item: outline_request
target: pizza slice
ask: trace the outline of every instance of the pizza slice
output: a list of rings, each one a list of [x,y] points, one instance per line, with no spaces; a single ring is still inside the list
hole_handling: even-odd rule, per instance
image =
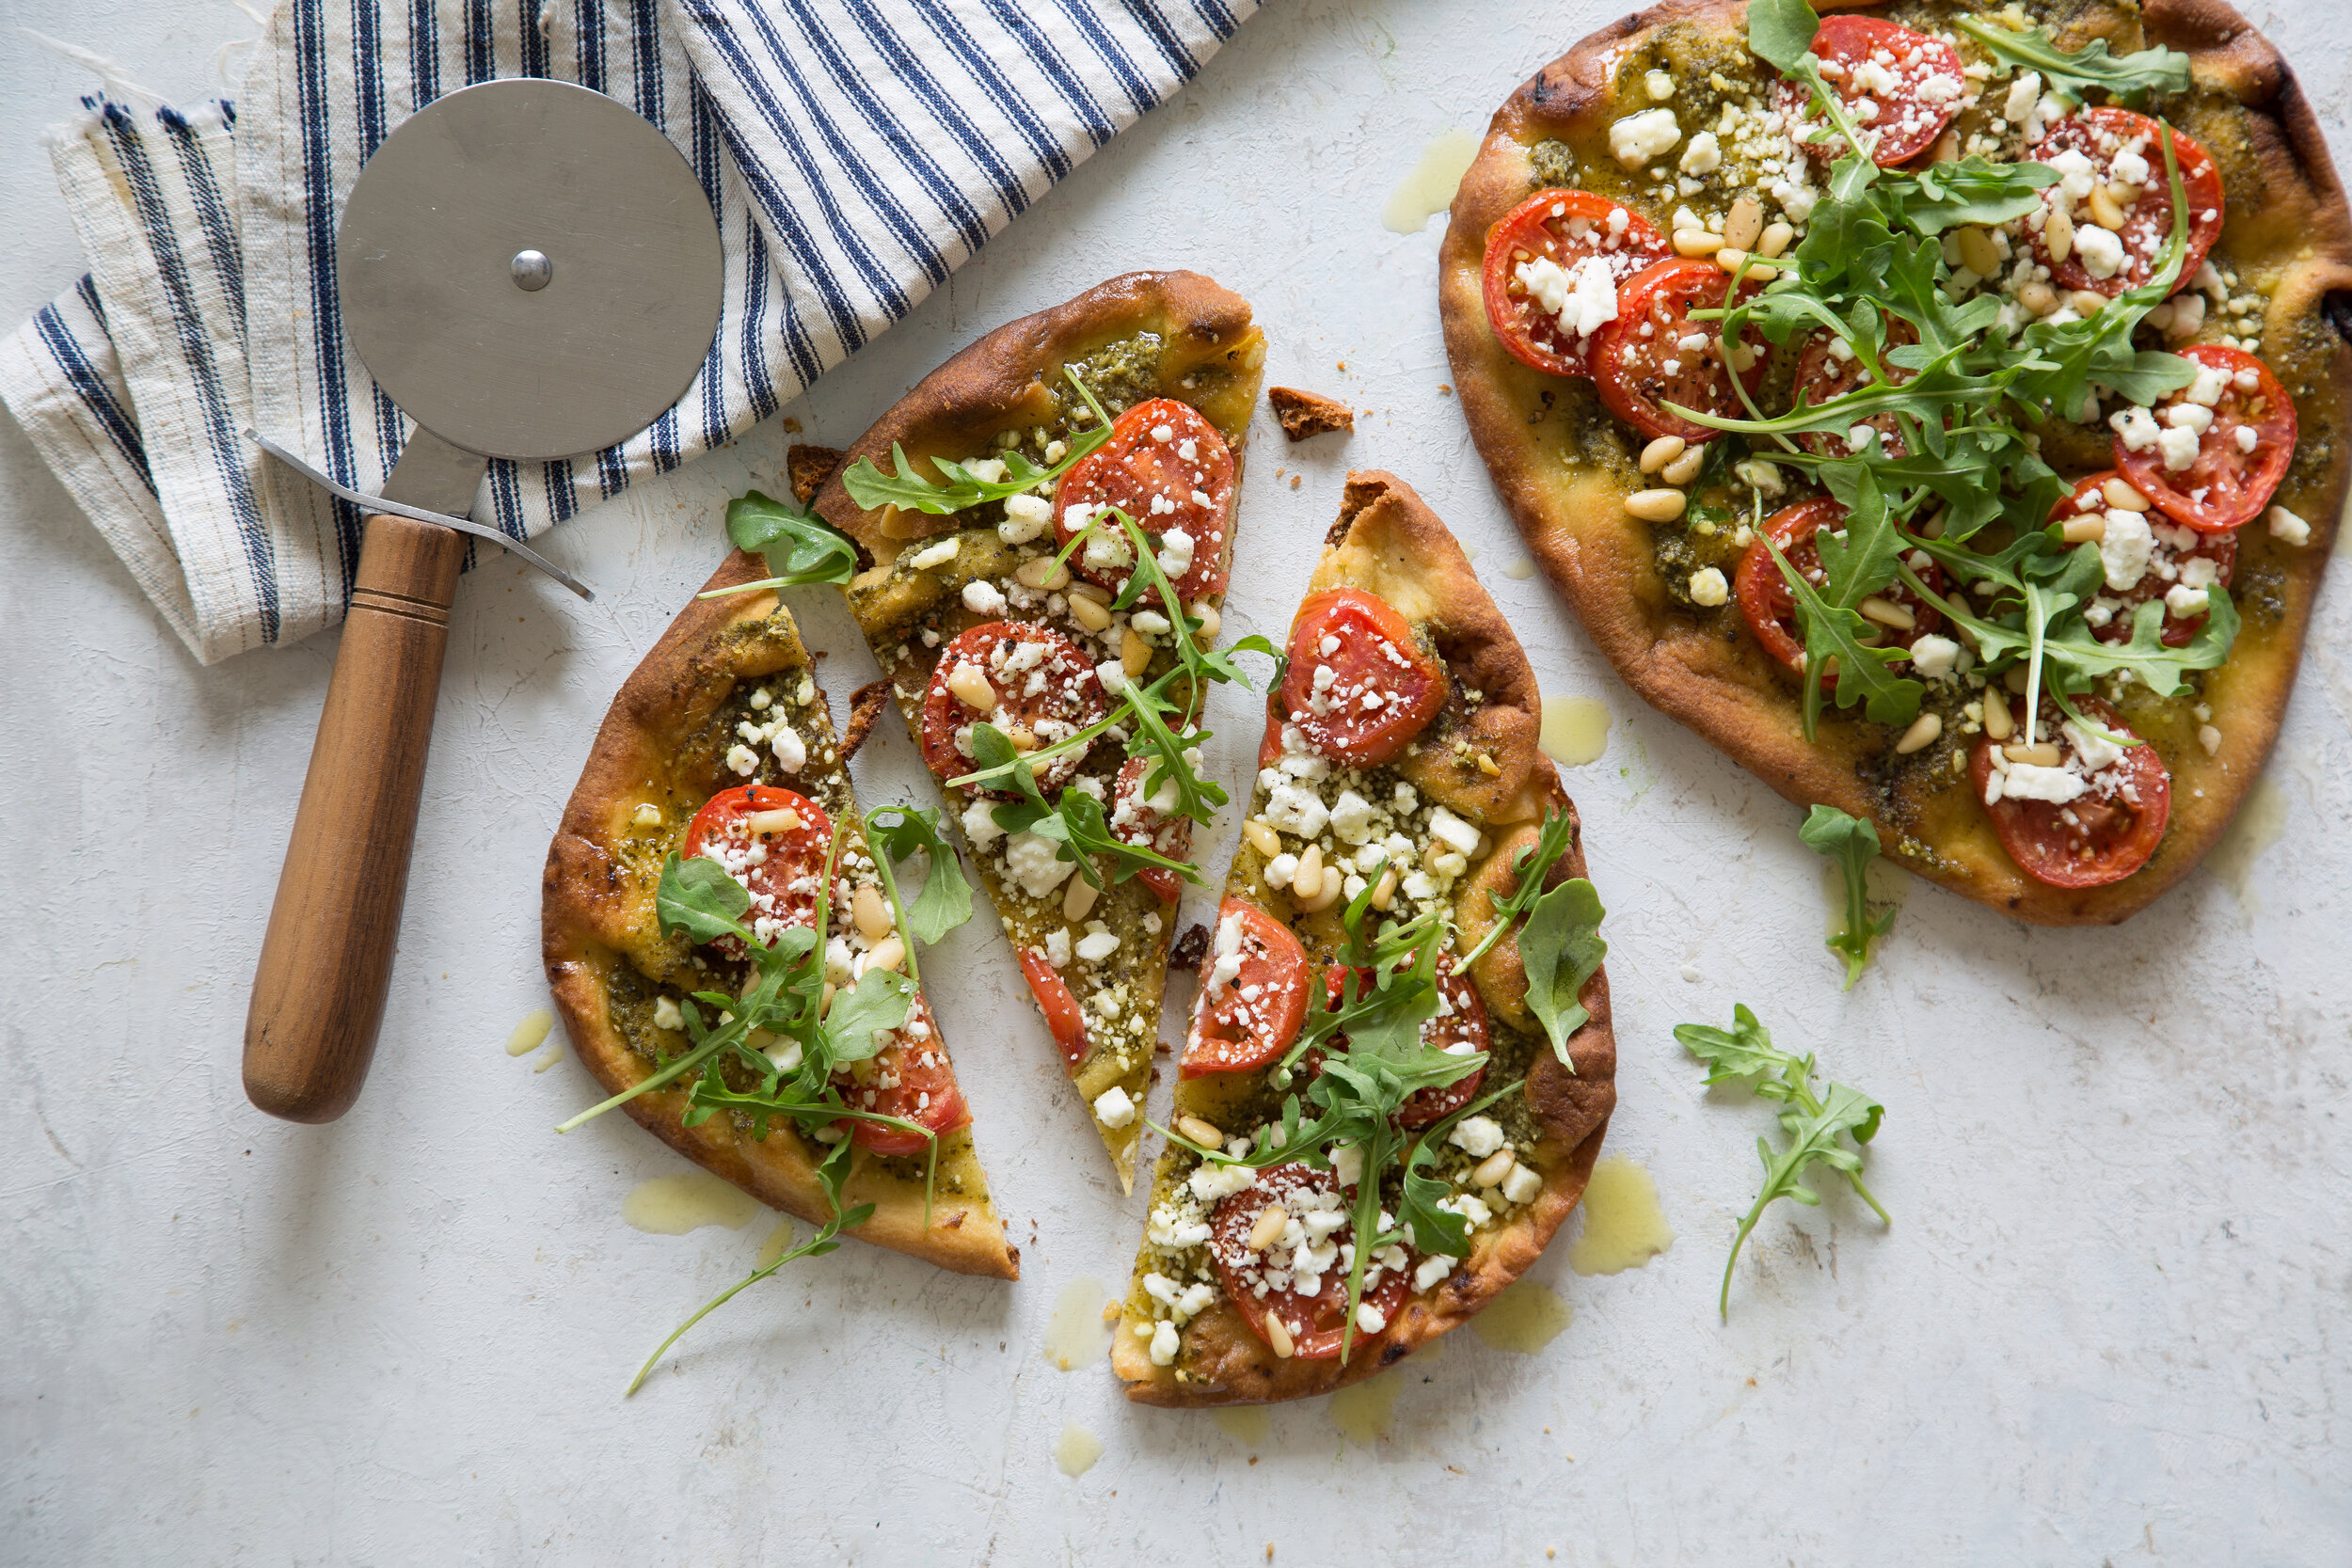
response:
[[[862,816],[807,648],[772,591],[696,599],[672,625],[614,697],[550,847],[543,885],[543,951],[549,985],[580,1059],[619,1107],[690,1159],[789,1214],[965,1274],[1018,1278],[1018,1257],[993,1205],[947,1050],[920,989],[918,944],[958,923],[955,890],[970,904],[952,849],[928,815],[889,807],[887,825]],[[769,578],[758,557],[738,550],[719,568],[704,592],[739,589]],[[932,870],[910,914],[892,863],[926,847]]]
[[[1613,1107],[1615,1057],[1597,898],[1585,872],[1577,815],[1537,743],[1540,699],[1529,662],[1451,533],[1412,491],[1388,473],[1355,472],[1290,634],[1285,677],[1270,700],[1260,769],[1181,1056],[1174,1118],[1112,1358],[1132,1400],[1171,1406],[1267,1402],[1319,1394],[1373,1373],[1470,1317],[1535,1259],[1582,1194]]]
[[[1188,841],[1227,797],[1199,772],[1197,712],[1207,686],[1238,674],[1215,643],[1231,562],[1242,445],[1258,390],[1263,346],[1246,302],[1199,274],[1129,274],[990,334],[933,372],[855,444],[815,499],[819,516],[855,540],[866,568],[849,584],[849,599],[927,763],[941,783],[1074,1087],[1088,1107],[1124,1187],[1131,1185],[1178,897],[1193,869]]]

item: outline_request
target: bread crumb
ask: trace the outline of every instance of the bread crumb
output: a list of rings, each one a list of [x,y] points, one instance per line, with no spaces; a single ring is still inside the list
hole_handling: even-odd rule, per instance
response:
[[[787,462],[788,483],[797,499],[805,506],[842,463],[845,453],[836,450],[812,445],[796,445],[788,449]]]
[[[1327,433],[1353,431],[1354,412],[1343,403],[1316,393],[1289,388],[1269,388],[1266,396],[1277,416],[1286,439],[1295,443]]]

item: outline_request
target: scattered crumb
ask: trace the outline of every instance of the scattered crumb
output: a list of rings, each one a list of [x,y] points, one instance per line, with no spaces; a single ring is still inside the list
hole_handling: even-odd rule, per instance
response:
[[[805,506],[842,463],[845,453],[836,450],[818,446],[796,444],[788,449],[787,460],[788,482],[797,499]]]
[[[1437,389],[1441,396],[1450,396],[1454,394],[1454,388],[1449,384],[1440,384]]]
[[[874,727],[889,705],[892,697],[891,682],[882,678],[860,688],[853,694],[850,720],[840,746],[840,758],[845,763],[852,758],[869,737]]]
[[[1289,486],[1295,490],[1300,487],[1301,480],[1299,475],[1292,475],[1289,480]]]
[[[1168,966],[1172,970],[1194,972],[1200,968],[1209,942],[1209,931],[1203,924],[1194,924],[1186,928],[1172,944]]]
[[[1686,962],[1680,969],[1681,978],[1687,983],[1699,984],[1704,976],[1694,963]]]
[[[783,428],[785,432],[791,434],[801,434],[803,428],[801,422],[797,418],[787,417],[783,421]]]
[[[1336,368],[1342,372],[1345,372],[1347,368],[1345,361],[1342,360],[1336,363]]]
[[[1287,439],[1295,443],[1327,433],[1352,431],[1354,423],[1353,410],[1338,400],[1296,388],[1278,387],[1268,388],[1266,395]]]

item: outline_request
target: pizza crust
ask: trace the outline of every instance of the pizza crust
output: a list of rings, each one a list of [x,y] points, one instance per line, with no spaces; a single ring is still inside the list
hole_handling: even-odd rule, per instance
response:
[[[708,719],[739,682],[812,667],[808,653],[772,592],[690,603],[624,683],[596,737],[550,847],[543,878],[543,958],[551,991],[579,1057],[607,1094],[619,1094],[650,1073],[646,1059],[629,1049],[612,1015],[612,974],[634,959],[660,967],[644,858],[628,849],[631,816],[642,802],[670,800],[686,811],[739,780],[682,774],[686,737]],[[1017,1279],[1020,1261],[985,1191],[937,1194],[926,1227],[922,1181],[903,1181],[862,1148],[854,1156],[845,1199],[876,1204],[874,1215],[848,1235],[964,1274]],[[676,1151],[776,1208],[817,1225],[832,1215],[815,1167],[821,1149],[781,1123],[757,1141],[719,1115],[691,1129],[682,1124],[687,1091],[670,1088],[639,1096],[621,1108]],[[755,581],[769,574],[756,556],[732,552],[705,586],[707,590]],[[940,1166],[961,1164],[979,1179],[968,1128],[941,1140]],[[807,711],[812,754],[834,739],[821,702]]]
[[[1562,461],[1536,435],[1553,382],[1512,359],[1487,326],[1480,288],[1486,232],[1534,188],[1526,148],[1549,136],[1589,142],[1609,118],[1613,63],[1667,24],[1745,32],[1740,0],[1671,0],[1595,33],[1518,88],[1495,116],[1481,152],[1460,185],[1440,259],[1440,309],[1457,392],[1478,449],[1532,554],[1622,677],[1654,706],[1691,727],[1798,805],[1824,802],[1877,820],[1896,862],[1960,894],[2037,925],[2112,924],[2130,917],[2187,874],[2217,840],[2259,773],[2278,732],[2352,473],[2352,445],[2342,438],[2352,402],[2352,350],[2337,336],[2321,374],[2297,396],[2302,454],[2277,499],[2311,522],[2311,545],[2296,550],[2270,540],[2259,520],[2241,532],[2241,568],[2265,563],[2280,577],[2279,617],[2258,630],[2250,619],[2228,664],[2206,676],[2206,699],[2225,719],[2218,754],[2165,737],[2159,748],[2175,779],[2168,834],[2146,868],[2118,883],[2080,891],[2047,887],[2018,871],[1964,790],[1958,810],[1888,785],[1884,759],[1893,738],[1886,727],[1825,711],[1814,745],[1802,738],[1798,689],[1743,632],[1730,636],[1675,607],[1658,575],[1647,529],[1624,512],[1624,498],[1647,484],[1627,463],[1605,468]],[[2151,0],[2144,12],[2146,39],[2188,52],[2199,81],[2222,87],[2244,106],[2257,204],[2233,199],[2217,254],[2276,274],[2264,336],[2265,349],[2313,328],[2352,333],[2352,218],[2309,104],[2281,56],[2220,0]],[[2117,49],[2142,45],[2119,35]]]
[[[1180,1408],[1266,1402],[1322,1395],[1375,1374],[1472,1317],[1537,1259],[1581,1197],[1613,1110],[1616,1052],[1605,965],[1579,992],[1591,1019],[1568,1040],[1574,1074],[1560,1066],[1539,1028],[1524,1092],[1543,1134],[1528,1163],[1542,1172],[1543,1189],[1505,1222],[1478,1232],[1470,1256],[1435,1291],[1410,1296],[1394,1322],[1348,1362],[1277,1358],[1223,1295],[1184,1328],[1180,1368],[1153,1366],[1129,1315],[1114,1341],[1112,1367],[1136,1402]],[[1449,531],[1414,491],[1388,472],[1359,471],[1348,475],[1343,507],[1308,591],[1355,585],[1387,597],[1407,619],[1432,627],[1460,687],[1474,684],[1486,694],[1476,737],[1488,746],[1502,772],[1435,768],[1414,780],[1423,793],[1490,826],[1495,843],[1455,900],[1466,921],[1512,886],[1509,860],[1533,842],[1546,809],[1576,815],[1551,762],[1535,748],[1541,702],[1524,652]],[[1531,1024],[1515,947],[1504,942],[1472,974],[1483,1001],[1506,1022]],[[1548,879],[1556,882],[1588,875],[1580,822],[1575,842]]]

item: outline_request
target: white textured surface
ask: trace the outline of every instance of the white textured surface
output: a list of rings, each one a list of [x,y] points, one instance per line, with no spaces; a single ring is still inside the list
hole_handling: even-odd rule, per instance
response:
[[[1104,1370],[1050,1368],[1039,1342],[1064,1283],[1124,1278],[1141,1200],[1120,1201],[984,916],[933,960],[941,1011],[1026,1270],[1018,1286],[959,1279],[855,1244],[736,1299],[628,1403],[625,1379],[675,1321],[748,1267],[767,1227],[650,1237],[619,1221],[629,1186],[680,1163],[617,1117],[559,1141],[548,1127],[592,1096],[574,1061],[537,1076],[501,1046],[537,1006],[537,874],[547,837],[611,692],[718,556],[720,501],[782,462],[774,421],[737,451],[551,535],[550,550],[600,590],[589,608],[504,562],[468,580],[458,605],[391,1010],[366,1097],[333,1128],[277,1125],[245,1104],[236,1070],[246,990],[333,650],[332,641],[195,669],[8,426],[0,430],[0,1561],[1136,1561],[1156,1547],[1212,1563],[1416,1561],[1708,1562],[2324,1562],[2352,1555],[2344,1448],[2352,1007],[2339,976],[2352,880],[2352,582],[2337,568],[2273,768],[2287,835],[2232,889],[2202,873],[2122,931],[2035,932],[1928,888],[1908,898],[1883,959],[1848,996],[1819,940],[1826,906],[1790,808],[1620,687],[1540,583],[1504,576],[1519,554],[1450,403],[1433,299],[1435,240],[1380,229],[1388,191],[1439,130],[1477,127],[1516,80],[1613,11],[1603,6],[1291,4],[1262,12],[1189,93],[1093,161],[903,325],[788,412],[837,445],[956,345],[1125,266],[1197,265],[1253,299],[1272,341],[1271,375],[1370,407],[1354,437],[1295,459],[1260,421],[1229,626],[1279,633],[1348,462],[1400,471],[1471,544],[1551,692],[1598,694],[1617,716],[1605,759],[1570,774],[1606,901],[1623,1065],[1610,1148],[1651,1167],[1681,1241],[1645,1271],[1582,1280],[1557,1249],[1534,1271],[1575,1306],[1575,1325],[1532,1360],[1455,1335],[1433,1365],[1407,1364],[1390,1440],[1348,1448],[1322,1402],[1279,1409],[1254,1450],[1200,1417],[1126,1408]],[[1897,1222],[1886,1233],[1846,1196],[1767,1220],[1744,1260],[1728,1328],[1712,1309],[1724,1243],[1754,1187],[1761,1105],[1706,1097],[1670,1025],[1726,1019],[1736,998],[1890,1108],[1869,1171]],[[12,29],[0,37],[0,175],[12,237],[0,261],[0,316],[11,324],[80,270],[33,134],[87,83]],[[253,29],[228,5],[103,0],[36,24],[119,55],[133,76],[183,101],[213,89],[212,47]],[[2277,3],[2253,9],[2302,70],[2337,146],[2352,145],[2344,13]],[[871,670],[835,603],[795,598],[837,701]],[[894,726],[859,768],[870,801],[916,791],[912,749]],[[1073,1481],[1049,1457],[1066,1420],[1100,1434],[1106,1455]]]

